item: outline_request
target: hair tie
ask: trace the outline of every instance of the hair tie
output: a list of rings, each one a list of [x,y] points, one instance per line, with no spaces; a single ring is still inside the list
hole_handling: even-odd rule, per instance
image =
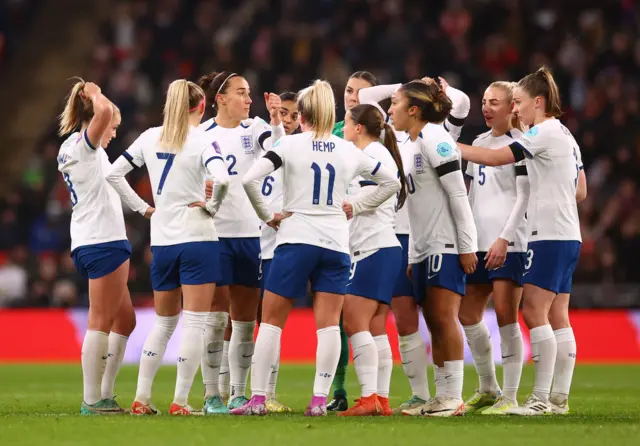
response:
[[[202,106],[203,106],[205,102],[205,98],[203,98],[197,105],[190,109],[189,108],[189,113],[190,113],[196,110]]]

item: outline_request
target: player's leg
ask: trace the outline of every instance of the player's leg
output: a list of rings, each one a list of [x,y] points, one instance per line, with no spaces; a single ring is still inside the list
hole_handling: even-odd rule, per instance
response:
[[[188,399],[194,378],[201,364],[203,355],[204,335],[215,291],[216,282],[220,280],[220,269],[219,242],[193,242],[184,244],[180,257],[179,270],[183,299],[183,329],[178,353],[176,386],[173,401],[169,411],[169,415],[195,415],[194,411],[188,403]]]
[[[378,369],[377,394],[382,410],[381,416],[391,416],[393,413],[389,404],[390,385],[393,367],[393,360],[391,347],[386,330],[386,323],[390,309],[389,305],[380,303],[370,325],[370,331],[375,341],[378,355]]]
[[[119,406],[115,400],[114,388],[116,378],[123,360],[127,342],[136,325],[136,318],[135,313],[128,288],[126,288],[120,307],[115,317],[109,336],[109,350],[107,362],[104,374],[102,380],[101,389],[102,399],[106,401],[114,407],[118,408]]]
[[[458,323],[458,318],[462,297],[465,293],[465,275],[460,265],[458,256],[451,254],[434,254],[427,259],[427,285],[428,289],[424,306],[424,315],[432,336],[434,344],[434,362],[444,374],[444,396],[437,395],[436,400],[424,413],[424,415],[441,417],[456,416],[464,414],[464,402],[462,398],[462,392],[464,365],[464,351],[463,338]]]
[[[230,393],[228,408],[232,409],[240,407],[249,402],[245,395],[247,382],[254,352],[254,336],[258,304],[260,297],[259,275],[260,263],[260,245],[259,238],[253,238],[235,239],[234,278],[230,288],[231,305],[230,310],[232,325],[232,331],[229,347]]]
[[[348,401],[345,383],[350,354],[349,343],[349,338],[344,328],[343,316],[341,316],[339,325],[340,331],[340,338],[341,342],[340,347],[340,355],[336,371],[332,385],[334,390],[332,399],[327,406],[327,410],[332,411],[344,411],[348,409]]]
[[[81,273],[89,279],[89,300],[90,304],[88,318],[87,330],[82,346],[83,396],[83,402],[81,406],[81,414],[88,415],[122,413],[122,409],[102,399],[101,385],[108,357],[109,345],[109,333],[125,292],[129,268],[130,246],[126,250],[123,243],[123,247],[101,246],[92,246],[79,248],[73,253],[74,262]]]
[[[423,409],[432,401],[429,390],[427,369],[429,362],[425,344],[419,329],[419,305],[423,305],[426,291],[426,262],[411,265],[412,284],[411,289],[411,296],[406,296],[393,297],[391,305],[395,319],[399,337],[399,349],[404,373],[408,377],[412,392],[412,397],[393,410],[395,414],[401,413],[410,416],[421,415]],[[410,290],[405,289],[405,294]]]
[[[532,351],[532,358],[535,364],[535,378],[533,392],[520,407],[511,409],[507,413],[527,416],[548,414],[552,412],[549,397],[554,376],[558,348],[555,335],[549,320],[549,312],[558,293],[569,293],[571,288],[571,278],[575,269],[580,251],[580,243],[576,241],[537,241],[529,243],[524,275],[523,306],[523,317],[530,331],[530,336]]]
[[[549,314],[550,323],[554,331],[557,347],[557,352],[552,391],[550,395],[550,400],[552,412],[556,414],[567,414],[569,411],[568,399],[576,361],[577,348],[574,334],[570,324],[568,312],[569,308],[570,293],[562,293],[557,295],[552,304]]]
[[[251,371],[251,382],[252,398],[244,405],[229,412],[234,415],[263,415],[267,413],[266,400],[269,388],[269,381],[272,369],[278,361],[281,339],[281,335],[289,313],[293,306],[293,300],[306,297],[308,277],[315,264],[314,251],[308,249],[308,245],[290,244],[277,246],[265,287],[263,302],[262,321],[256,341],[256,348]]]

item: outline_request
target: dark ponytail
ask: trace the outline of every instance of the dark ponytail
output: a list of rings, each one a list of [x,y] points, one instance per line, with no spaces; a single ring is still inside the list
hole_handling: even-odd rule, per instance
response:
[[[378,109],[375,105],[367,104],[360,104],[350,109],[349,113],[354,123],[364,126],[367,135],[380,139],[383,130],[385,131],[383,144],[390,153],[398,168],[399,179],[401,183],[401,187],[398,197],[398,209],[402,207],[406,201],[408,188],[401,158],[394,131],[391,126],[385,123],[383,114]]]
[[[410,107],[416,106],[419,111],[418,119],[423,122],[434,123],[439,123],[445,120],[449,115],[452,109],[452,103],[450,99],[435,81],[414,80],[402,85],[399,90],[407,97],[409,106]]]
[[[526,76],[518,82],[518,86],[524,90],[532,97],[542,96],[545,100],[545,115],[549,117],[559,117],[562,113],[559,90],[551,72],[546,66],[541,66],[537,71]]]
[[[224,71],[220,72],[213,72],[203,76],[199,79],[198,83],[205,93],[207,103],[211,104],[212,108],[217,109],[217,105],[216,96],[219,94],[225,94],[229,86],[229,79],[241,75],[231,72]]]

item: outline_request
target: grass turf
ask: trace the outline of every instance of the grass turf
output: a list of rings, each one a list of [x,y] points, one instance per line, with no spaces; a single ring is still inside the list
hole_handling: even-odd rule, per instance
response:
[[[295,414],[260,417],[147,417],[120,416],[112,417],[79,417],[81,397],[81,371],[79,365],[0,365],[0,445],[111,445],[122,442],[146,445],[252,444],[289,446],[303,444],[307,446],[325,444],[333,446],[424,444],[473,445],[502,442],[523,445],[545,445],[582,446],[608,444],[625,445],[640,444],[640,393],[638,385],[640,366],[578,366],[573,381],[571,404],[572,414],[567,416],[526,418],[514,417],[490,417],[476,415],[447,419],[430,419],[405,417],[340,419],[333,414],[326,418],[306,418],[301,415],[309,400],[314,372],[312,366],[286,365],[281,368],[278,387],[278,399],[296,409]],[[165,415],[172,398],[175,380],[175,367],[162,367],[154,384],[154,403]],[[135,393],[137,367],[122,368],[116,387],[121,405],[128,407]],[[393,407],[409,396],[408,383],[400,368],[395,368],[391,388],[391,400]],[[533,368],[526,365],[521,385],[521,397],[533,387]],[[465,375],[465,398],[472,393],[477,380],[473,368],[467,368]],[[201,407],[202,385],[198,374],[190,402],[196,407]],[[350,399],[357,397],[358,384],[351,365],[347,382]]]

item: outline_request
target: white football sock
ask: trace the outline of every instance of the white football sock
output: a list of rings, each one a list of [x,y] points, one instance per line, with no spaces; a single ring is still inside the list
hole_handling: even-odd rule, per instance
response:
[[[241,396],[245,396],[245,392],[254,350],[254,333],[256,321],[246,322],[236,321],[232,321],[232,331],[229,349],[230,385],[230,401]]]
[[[83,401],[89,405],[93,405],[101,400],[101,383],[105,369],[108,357],[109,338],[107,334],[101,331],[87,330],[84,339],[81,352],[82,356],[81,360],[83,375]]]
[[[576,361],[577,348],[574,333],[571,327],[559,329],[554,331],[557,347],[557,355],[555,365],[555,371],[551,398],[555,403],[560,403],[568,399],[573,375]]]
[[[483,320],[477,324],[468,326],[463,326],[467,341],[474,360],[474,364],[479,378],[479,392],[486,392],[496,393],[501,391],[496,378],[495,365],[493,360],[492,347],[489,330]]]
[[[444,397],[447,393],[445,375],[446,377],[444,366],[440,367],[433,363],[434,373],[434,380],[436,392],[435,397]]]
[[[313,391],[314,396],[327,397],[333,381],[340,356],[340,327],[336,325],[317,330],[316,370]]]
[[[278,349],[277,360],[275,364],[273,365],[269,380],[268,389],[268,395],[274,399],[276,395],[276,389],[279,370],[280,360],[280,349]]]
[[[388,398],[389,394],[390,384],[393,366],[393,361],[391,348],[388,337],[386,334],[374,337],[374,338],[376,344],[378,356],[378,364],[377,395],[380,397]]]
[[[122,363],[128,339],[128,337],[118,334],[114,332],[110,332],[108,340],[108,358],[104,374],[102,379],[101,392],[103,399],[109,399],[114,398],[114,391],[115,381]]]
[[[220,395],[219,388],[219,378],[223,352],[224,336],[225,331],[228,324],[228,312],[210,312],[207,317],[204,338],[204,349],[201,368],[205,390],[205,400],[211,397]]]
[[[179,315],[171,316],[162,316],[156,315],[156,321],[144,344],[141,356],[135,401],[147,404],[151,403],[152,386],[157,371],[161,364],[168,343],[179,321]]]
[[[503,396],[512,401],[517,401],[517,393],[519,386],[522,373],[524,354],[524,347],[522,335],[519,323],[513,323],[500,328],[501,344],[501,350],[503,369]]]
[[[377,392],[378,351],[374,339],[369,331],[363,331],[354,334],[350,338],[351,347],[353,352],[353,359],[357,376],[361,386],[361,397],[368,397]]]
[[[219,393],[224,400],[228,400],[230,391],[230,380],[229,359],[228,355],[229,351],[230,341],[225,340],[223,344],[223,350],[220,369],[219,378]]]
[[[535,366],[535,377],[533,393],[542,401],[547,402],[549,397],[554,371],[555,364],[557,353],[557,345],[553,330],[550,324],[530,329],[530,337],[532,352],[532,356]]]
[[[399,336],[399,347],[402,364],[404,372],[409,380],[412,394],[419,397],[425,401],[431,398],[428,385],[428,375],[427,371],[428,363],[428,356],[426,351],[426,347],[419,331],[410,335],[404,336]]]
[[[206,322],[209,312],[196,312],[185,310],[183,312],[183,329],[181,342],[177,360],[177,377],[174,398],[173,402],[181,406],[187,405],[189,395],[193,382],[195,376],[201,363],[203,352],[203,341]]]
[[[444,361],[444,378],[445,396],[455,398],[461,400],[462,398],[463,379],[464,367],[464,360],[455,360],[451,361]]]
[[[280,344],[282,331],[279,327],[264,323],[261,323],[255,346],[256,348],[251,367],[251,389],[253,395],[264,396],[268,393],[272,369],[277,368],[277,365],[280,348]]]

